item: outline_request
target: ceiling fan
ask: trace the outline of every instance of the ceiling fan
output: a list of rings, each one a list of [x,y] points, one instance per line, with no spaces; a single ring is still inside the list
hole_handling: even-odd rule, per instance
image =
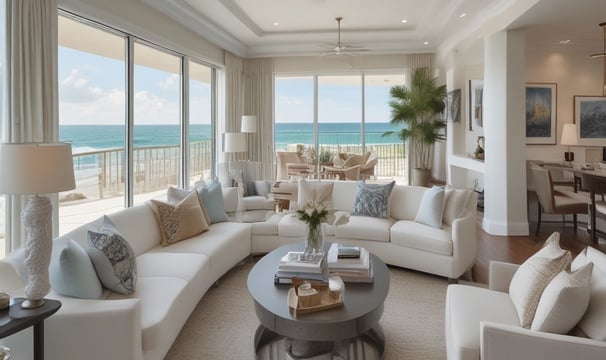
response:
[[[352,45],[344,44],[341,41],[341,25],[342,17],[336,17],[335,19],[338,25],[338,32],[337,43],[333,45],[332,44],[328,45],[329,51],[323,54],[325,56],[353,56],[364,52],[368,52],[369,50],[361,47]]]

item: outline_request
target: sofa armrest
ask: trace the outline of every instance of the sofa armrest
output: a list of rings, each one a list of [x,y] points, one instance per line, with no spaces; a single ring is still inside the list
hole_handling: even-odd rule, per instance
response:
[[[453,251],[453,256],[456,260],[455,266],[460,267],[455,272],[461,275],[472,266],[475,260],[477,253],[476,221],[475,213],[453,220],[451,231],[452,231]]]
[[[488,285],[491,290],[499,291],[504,292],[508,292],[510,284],[514,274],[521,265],[498,261],[490,261],[489,266],[489,276]]]
[[[606,358],[606,342],[603,342],[585,338],[534,331],[515,326],[485,322],[480,323],[481,331],[481,359],[496,360],[523,359],[536,359],[565,360],[572,359],[597,360]]]
[[[109,300],[89,300],[65,298],[61,298],[62,305],[57,313],[45,320],[45,354],[48,359],[90,359],[94,360],[111,359],[142,359],[141,320],[139,299]],[[19,358],[33,358],[32,350],[33,332],[34,331],[23,331],[1,340],[0,343],[5,344],[16,353],[20,354]]]

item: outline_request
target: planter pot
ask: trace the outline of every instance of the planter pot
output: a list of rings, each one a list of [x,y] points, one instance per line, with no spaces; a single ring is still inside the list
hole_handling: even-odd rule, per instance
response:
[[[415,168],[412,172],[412,185],[417,186],[421,186],[426,187],[428,186],[431,175],[431,169],[423,169]]]

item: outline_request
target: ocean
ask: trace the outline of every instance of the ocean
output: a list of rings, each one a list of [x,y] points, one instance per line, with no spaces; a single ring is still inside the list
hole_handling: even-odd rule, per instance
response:
[[[59,125],[59,140],[71,143],[74,154],[99,150],[123,148],[125,141],[125,130],[123,125]],[[173,145],[178,145],[180,136],[179,125],[134,125],[134,147]],[[361,144],[360,123],[322,123],[318,125],[320,131],[319,140],[321,144]],[[313,143],[313,125],[306,123],[276,123],[275,128],[275,143],[277,149],[285,148],[287,144],[295,144],[299,143],[308,144]],[[400,143],[396,135],[382,136],[383,132],[397,130],[388,123],[366,123],[366,145]],[[211,132],[210,125],[195,124],[190,126],[190,143],[210,139]]]

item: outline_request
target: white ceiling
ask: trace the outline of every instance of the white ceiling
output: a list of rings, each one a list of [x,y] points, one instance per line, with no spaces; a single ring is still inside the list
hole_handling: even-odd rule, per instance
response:
[[[141,0],[159,11],[177,20],[192,30],[223,48],[243,57],[285,56],[300,55],[319,55],[326,52],[327,46],[337,42],[337,24],[334,17],[343,16],[341,27],[341,42],[370,49],[368,54],[384,54],[426,52],[433,52],[441,48],[454,48],[460,44],[490,32],[510,28],[526,28],[528,41],[538,43],[558,43],[565,39],[571,40],[569,47],[597,48],[595,52],[602,52],[602,30],[597,24],[606,20],[606,0],[324,0]]]

